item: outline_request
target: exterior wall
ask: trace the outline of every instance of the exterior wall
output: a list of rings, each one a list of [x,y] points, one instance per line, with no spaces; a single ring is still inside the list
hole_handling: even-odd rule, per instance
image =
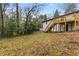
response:
[[[79,21],[77,21],[77,23],[76,28],[74,25],[73,30],[79,30]]]
[[[73,24],[68,24],[68,31],[72,31],[73,30],[72,25]]]
[[[57,25],[54,25],[52,29],[55,33],[56,29]]]
[[[65,24],[57,24],[53,26],[51,30],[53,32],[64,32],[65,30]],[[74,23],[67,23],[68,27],[66,27],[67,29],[67,31],[71,31],[75,29],[73,29],[74,27]]]
[[[65,26],[63,25],[61,25],[61,30],[59,31],[63,31],[61,32],[65,31]]]
[[[51,30],[53,33],[53,31],[56,32],[56,31],[59,32],[60,30],[60,26],[61,25],[57,24],[53,26]]]
[[[60,31],[60,26],[61,25],[57,24],[57,31]]]

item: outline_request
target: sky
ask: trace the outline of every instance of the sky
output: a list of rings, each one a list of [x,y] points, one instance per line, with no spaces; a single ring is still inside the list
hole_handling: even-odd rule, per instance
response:
[[[63,10],[58,6],[62,4],[58,3],[60,4],[55,3],[51,4],[53,3],[46,3],[46,6],[44,6],[43,11],[44,15],[46,13],[51,13],[51,11],[55,11],[57,8],[60,12],[60,10]],[[31,4],[20,3],[19,5],[22,7],[26,7],[25,6],[29,7]]]
[[[41,10],[40,14],[45,14],[53,16],[53,12],[54,13],[56,9],[60,12],[61,10],[63,14],[63,9],[59,7],[61,7],[61,3],[56,4],[58,3],[46,3],[44,7],[43,6],[43,10]],[[21,8],[26,7],[24,6],[30,7],[30,4],[21,3],[19,4]]]
[[[57,8],[58,12],[59,10],[60,15],[63,15],[64,14],[63,7],[63,3],[44,3],[45,5],[41,11],[40,14],[45,14],[49,17],[53,17],[54,14]],[[19,6],[23,9],[25,7],[30,7],[31,5],[31,3],[19,3]],[[79,7],[79,4],[77,4],[77,7]]]

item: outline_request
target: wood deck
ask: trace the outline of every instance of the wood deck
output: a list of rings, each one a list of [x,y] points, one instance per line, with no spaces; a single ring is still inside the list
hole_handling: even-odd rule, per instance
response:
[[[46,26],[45,32],[51,31],[51,29],[54,25],[55,24],[59,24],[64,23],[65,29],[65,33],[66,31],[66,26],[68,22],[71,22],[69,23],[74,22],[74,27],[76,27],[78,22],[79,25],[79,13],[74,13],[69,15],[68,15],[56,18],[51,21],[47,27]]]

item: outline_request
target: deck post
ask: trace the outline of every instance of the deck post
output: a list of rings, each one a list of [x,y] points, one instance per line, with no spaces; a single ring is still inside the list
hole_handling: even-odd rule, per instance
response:
[[[75,21],[75,28],[76,26],[76,19]]]
[[[53,33],[54,31],[54,24],[53,26]]]
[[[66,21],[65,23],[65,33],[66,31]]]
[[[56,23],[55,25],[55,33],[56,31]]]
[[[60,26],[60,30],[59,30],[61,33],[61,23]]]
[[[56,33],[57,31],[57,23],[56,25]]]
[[[65,24],[65,33],[66,31],[66,18],[64,16]]]
[[[75,16],[75,21],[74,25],[75,23],[75,29],[76,27],[76,22],[77,24],[76,19],[77,19],[75,14],[74,18]]]

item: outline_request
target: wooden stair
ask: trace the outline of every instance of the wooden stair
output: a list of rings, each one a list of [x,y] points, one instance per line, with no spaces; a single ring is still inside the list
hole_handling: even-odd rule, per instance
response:
[[[49,32],[51,29],[53,25],[53,21],[51,21],[48,25],[45,30],[45,32]]]

